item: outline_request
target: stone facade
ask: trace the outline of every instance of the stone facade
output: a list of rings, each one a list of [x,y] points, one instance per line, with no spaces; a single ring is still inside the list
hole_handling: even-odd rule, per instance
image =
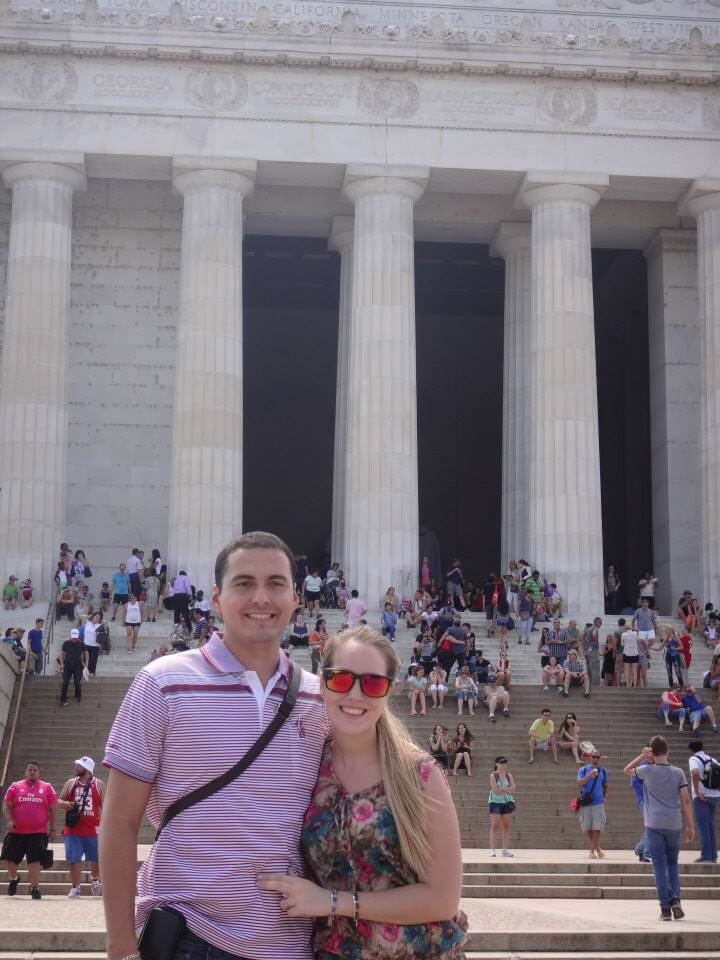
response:
[[[47,570],[46,546],[60,534],[87,546],[99,568],[114,566],[117,551],[138,539],[169,550],[170,566],[185,565],[205,584],[215,543],[242,524],[242,231],[328,238],[343,256],[335,470],[334,542],[350,578],[373,603],[387,580],[410,592],[417,560],[417,442],[414,365],[383,366],[384,346],[415,352],[412,239],[491,243],[506,260],[506,378],[523,378],[522,395],[506,386],[502,561],[526,551],[567,594],[571,609],[589,613],[601,604],[602,547],[597,398],[592,379],[577,373],[594,367],[591,247],[648,250],[656,558],[668,598],[687,586],[720,601],[720,521],[716,503],[717,256],[720,136],[718,0],[680,0],[672,5],[624,0],[518,0],[512,10],[490,0],[445,6],[229,0],[76,0],[50,5],[35,0],[0,1],[2,168],[7,192],[0,197],[0,283],[8,261],[0,411],[6,455],[0,458],[0,535],[18,572]],[[33,378],[20,377],[22,320],[58,334],[53,438],[34,427],[10,433],[47,399]],[[64,196],[63,238],[36,226],[55,216],[29,178],[31,167]],[[24,234],[54,266],[17,306],[27,268]],[[26,514],[33,492],[53,485],[61,494],[36,515]],[[699,391],[679,341],[699,342]],[[31,466],[52,447],[52,478],[32,476]],[[522,405],[543,413],[541,428],[528,431]],[[334,225],[351,223],[354,240],[339,246]],[[696,292],[688,272],[698,220]],[[518,437],[526,450],[527,470],[510,475],[518,460]],[[702,576],[692,560],[695,533],[702,542]],[[699,529],[679,529],[698,503]],[[54,325],[38,306],[43,295],[58,314]],[[522,255],[507,238],[524,234],[530,239]],[[5,248],[9,215],[16,240]],[[681,256],[669,235],[682,236]]]

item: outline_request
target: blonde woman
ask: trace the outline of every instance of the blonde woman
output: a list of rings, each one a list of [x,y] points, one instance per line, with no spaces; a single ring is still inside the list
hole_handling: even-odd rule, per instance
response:
[[[314,951],[321,960],[352,956],[356,960],[410,960],[421,955],[428,960],[461,960],[467,920],[458,911],[462,878],[460,839],[456,813],[445,778],[430,757],[415,745],[403,725],[389,711],[386,700],[399,671],[399,661],[389,641],[368,628],[358,627],[341,633],[328,643],[322,665],[323,695],[334,738],[326,746],[315,791],[305,818],[301,844],[311,879],[274,874],[259,875],[258,886],[281,894],[281,908],[288,917],[315,917]]]

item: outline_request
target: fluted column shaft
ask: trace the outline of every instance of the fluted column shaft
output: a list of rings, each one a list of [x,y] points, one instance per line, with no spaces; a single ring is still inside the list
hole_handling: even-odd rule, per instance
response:
[[[531,440],[532,405],[530,347],[531,269],[530,242],[530,225],[521,223],[502,223],[490,253],[504,257],[505,263],[503,411],[502,503],[501,556],[502,571],[506,570],[510,560],[525,558],[529,553],[529,531],[528,512],[529,482],[527,466]]]
[[[344,562],[344,503],[347,431],[349,338],[352,280],[352,257],[354,230],[353,218],[348,217],[335,217],[328,246],[340,253],[340,287],[336,395],[334,445],[331,561]]]
[[[231,161],[219,168],[194,167],[192,161],[175,161],[174,187],[184,196],[170,501],[168,561],[171,575],[185,568],[194,584],[207,592],[214,582],[214,561],[219,549],[242,530],[243,431],[242,274],[243,199],[253,188],[255,164]]]
[[[387,587],[394,584],[399,595],[411,596],[417,580],[418,554],[418,478],[413,207],[425,188],[428,172],[425,168],[361,167],[348,167],[344,193],[355,203],[355,217],[348,372],[347,447],[345,479],[344,561],[349,587],[357,587],[370,609],[376,609]]]
[[[570,612],[589,614],[603,609],[603,555],[594,318],[591,257],[590,212],[600,197],[600,191],[581,184],[564,182],[536,184],[529,176],[521,199],[532,211],[531,246],[531,350],[532,382],[529,508],[530,560],[550,581],[556,581]]]
[[[702,600],[717,602],[720,595],[720,284],[720,178],[706,181],[696,181],[690,191],[686,207],[697,220],[697,284],[700,332],[700,416],[699,461],[702,560]]]
[[[69,364],[69,306],[73,190],[85,188],[85,175],[80,169],[49,162],[22,162],[4,168],[3,179],[12,192],[4,337],[0,383],[0,539],[6,574],[32,578],[37,598],[49,595],[59,543],[64,539],[67,475],[67,403]]]

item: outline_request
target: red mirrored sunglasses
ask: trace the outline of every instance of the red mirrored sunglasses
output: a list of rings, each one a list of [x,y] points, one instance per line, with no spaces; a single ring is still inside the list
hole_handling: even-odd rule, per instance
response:
[[[323,674],[325,685],[329,691],[341,694],[348,693],[358,680],[362,693],[369,698],[381,698],[388,695],[394,678],[383,675],[368,673],[360,674],[341,668],[328,667],[324,669]]]

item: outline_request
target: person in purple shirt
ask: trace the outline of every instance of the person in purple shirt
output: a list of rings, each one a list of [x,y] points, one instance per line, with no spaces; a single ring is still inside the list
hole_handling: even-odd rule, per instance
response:
[[[185,570],[180,570],[179,575],[175,578],[173,586],[173,597],[174,623],[179,623],[182,614],[189,615],[189,602],[192,595],[192,586]]]

